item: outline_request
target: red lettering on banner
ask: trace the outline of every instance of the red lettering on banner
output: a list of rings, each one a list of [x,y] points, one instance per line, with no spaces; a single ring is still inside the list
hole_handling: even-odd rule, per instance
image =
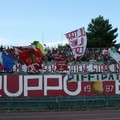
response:
[[[88,64],[81,64],[83,65],[78,65],[77,68],[77,72],[89,72],[88,66],[90,65]]]
[[[17,72],[21,72],[22,70],[22,65],[20,64],[16,64],[16,68],[15,71]]]
[[[79,46],[83,45],[84,43],[84,37],[81,37],[80,40]]]
[[[95,72],[99,72],[99,65],[97,64],[93,64],[92,67],[92,71]]]
[[[114,64],[114,70],[115,72],[119,72],[120,70],[120,65],[118,64]]]
[[[72,49],[73,51],[73,53],[79,54],[83,54],[84,48],[85,47],[77,47]]]
[[[107,65],[101,64],[100,67],[100,72],[110,72],[109,65]]]
[[[70,65],[70,72],[75,72],[75,66],[74,65]]]
[[[71,47],[76,47],[78,44],[78,39],[71,41],[70,44],[71,42]]]
[[[85,30],[82,28],[80,28],[80,33],[82,34],[78,37],[85,36]]]
[[[87,72],[88,70],[87,66],[89,65],[82,65],[82,72]]]
[[[77,69],[78,72],[82,72],[81,67],[81,65],[76,66],[78,67],[78,71]]]
[[[85,72],[89,72],[88,65],[89,67],[89,64],[85,64],[85,69],[86,67]]]
[[[67,37],[70,42],[72,39],[73,39],[78,37],[77,30],[76,30],[74,31],[73,31],[69,33],[66,34],[66,39]]]
[[[88,64],[88,71],[91,72],[91,71],[94,72],[108,72],[112,71],[113,72],[120,72],[120,65],[116,64],[107,65],[101,64]],[[46,72],[57,72],[60,70],[56,70],[56,65],[54,64],[47,64],[49,65],[43,64],[42,66],[42,70]],[[84,65],[83,66],[86,64],[72,64],[72,65],[73,66],[74,66],[74,69],[73,71],[73,67],[71,67],[70,66],[71,66],[71,65],[71,64],[66,64],[66,68],[67,67],[71,69],[72,72],[82,72],[82,67],[80,66]],[[27,67],[25,65],[23,66],[18,64],[17,66],[15,65],[13,69],[13,71],[18,72],[22,72],[22,71],[26,72],[27,71]]]
[[[100,66],[100,72],[104,72],[104,65],[102,63]]]
[[[110,72],[110,70],[109,65],[104,65],[105,67],[105,72]]]

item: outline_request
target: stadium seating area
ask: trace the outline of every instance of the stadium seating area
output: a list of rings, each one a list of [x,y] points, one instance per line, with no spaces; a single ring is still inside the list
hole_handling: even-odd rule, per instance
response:
[[[86,48],[86,50],[83,56],[81,57],[77,57],[77,60],[75,60],[73,55],[71,49],[66,49],[62,48],[64,49],[59,50],[55,48],[46,48],[48,52],[49,53],[45,56],[43,56],[43,62],[48,63],[46,62],[62,61],[70,62],[79,63],[90,62],[95,63],[93,62],[108,64],[113,64],[117,62],[111,58],[108,54],[104,55],[103,53],[103,49],[105,48]],[[19,60],[15,54],[12,53],[14,53],[12,48],[6,47],[1,46],[0,49],[0,51],[3,51],[8,54],[12,57],[16,58],[18,61],[23,62]]]
[[[87,48],[83,56],[82,57],[78,57],[77,60],[75,60],[73,55],[71,49],[63,49],[59,51],[56,49],[48,49],[48,54],[45,56],[43,56],[43,60],[46,62],[53,61],[66,60],[68,62],[75,62],[79,63],[84,62],[96,62],[100,63],[98,62],[102,63],[101,62],[105,64],[113,64],[117,62],[111,58],[108,54],[104,55],[103,52],[103,48]]]

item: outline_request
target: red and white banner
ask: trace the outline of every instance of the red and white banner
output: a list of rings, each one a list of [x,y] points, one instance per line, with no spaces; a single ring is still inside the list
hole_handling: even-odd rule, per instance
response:
[[[109,80],[87,81],[83,82],[79,81],[76,82],[76,81],[69,82],[68,80],[68,76],[66,75],[55,74],[53,75],[0,75],[0,96],[1,98],[6,97],[35,97],[54,96],[76,96],[99,95],[111,95],[120,94],[120,81],[118,80]]]
[[[89,63],[91,64],[65,64],[67,65],[63,64],[65,68],[67,67],[70,71],[72,73],[77,73],[84,72],[82,73],[91,72],[89,73],[93,72],[95,73],[98,72],[104,72],[102,73],[107,72],[120,72],[120,65],[118,64],[99,64],[95,63],[97,64],[93,64]],[[52,73],[59,72],[57,71],[61,69],[58,69],[59,67],[59,65],[57,69],[57,67],[56,65],[58,64],[54,64],[50,63],[52,64],[49,64],[45,65],[47,64],[42,64],[42,68],[44,72],[50,72]],[[27,68],[26,65],[17,64],[15,65],[14,66],[12,71],[17,72],[27,72]]]
[[[66,61],[56,61],[56,70],[59,71],[64,71],[68,69]]]
[[[74,57],[77,58],[77,56],[83,56],[84,53],[86,48],[87,43],[87,39],[86,34],[84,27],[73,31],[66,34],[65,34],[67,39],[69,40],[69,43],[73,53]]]

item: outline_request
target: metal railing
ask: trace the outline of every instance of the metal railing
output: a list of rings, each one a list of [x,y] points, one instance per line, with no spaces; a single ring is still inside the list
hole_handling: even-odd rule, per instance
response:
[[[87,109],[106,108],[120,108],[120,95],[109,95],[107,96],[78,96],[70,97],[72,96],[66,97],[48,97],[30,98],[1,98],[0,101],[0,110],[3,111],[35,111],[39,111],[62,110],[83,110]]]

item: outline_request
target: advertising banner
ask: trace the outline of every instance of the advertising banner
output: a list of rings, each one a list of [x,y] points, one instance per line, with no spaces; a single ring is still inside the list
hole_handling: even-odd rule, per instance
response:
[[[101,95],[109,95],[120,94],[120,80],[108,80],[84,81],[68,81],[68,76],[66,75],[58,74],[55,74],[51,75],[0,75],[0,97],[34,97],[53,96],[76,96]]]

